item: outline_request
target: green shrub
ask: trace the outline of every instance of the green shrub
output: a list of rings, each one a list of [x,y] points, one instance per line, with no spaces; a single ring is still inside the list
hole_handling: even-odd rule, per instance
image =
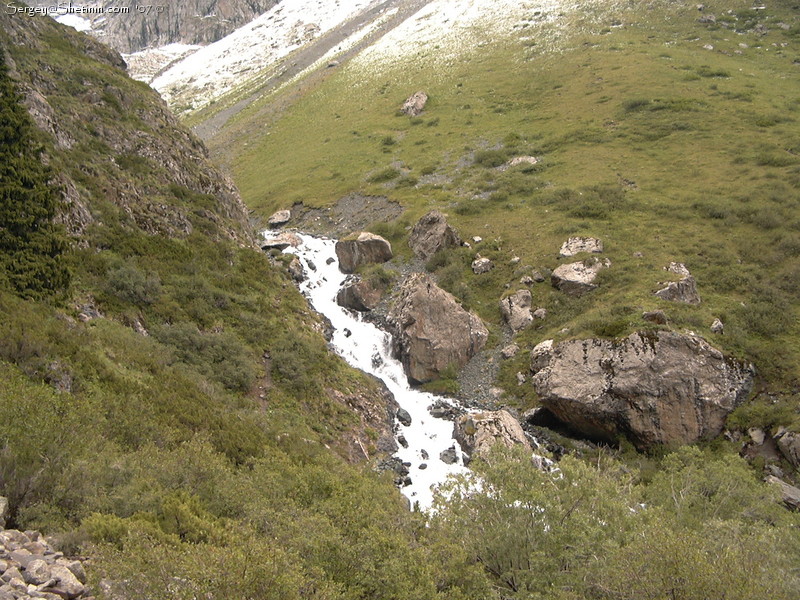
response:
[[[140,306],[152,304],[158,300],[161,294],[161,282],[157,273],[143,271],[131,264],[125,264],[117,268],[110,270],[107,275],[107,292],[122,301]]]
[[[390,181],[400,176],[400,171],[392,167],[389,167],[373,174],[368,177],[367,181],[371,183],[381,183]]]
[[[495,150],[489,149],[491,150],[481,150],[475,152],[474,160],[474,164],[488,168],[493,168],[503,165],[508,159],[508,152],[504,149]]]

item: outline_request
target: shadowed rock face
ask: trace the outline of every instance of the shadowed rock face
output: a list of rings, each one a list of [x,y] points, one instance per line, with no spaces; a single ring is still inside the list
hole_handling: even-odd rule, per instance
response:
[[[439,378],[444,370],[452,366],[460,368],[485,346],[488,335],[488,331],[479,317],[464,310],[450,294],[439,288],[427,274],[416,273],[410,276],[402,285],[398,298],[389,315],[389,319],[396,330],[395,350],[403,364],[410,381],[414,383],[422,383]]]
[[[345,273],[352,273],[362,264],[387,262],[393,256],[390,242],[380,236],[366,232],[361,232],[356,237],[338,241],[334,247],[340,264],[340,270]]]
[[[656,334],[635,333],[618,342],[596,339],[568,341],[555,345],[549,353],[549,360],[537,355],[538,366],[545,364],[532,379],[542,403],[561,420],[588,436],[611,441],[624,434],[640,449],[657,444],[691,443],[718,435],[722,430],[726,416],[749,395],[754,375],[754,367],[726,357],[700,337],[672,332],[661,332]]]

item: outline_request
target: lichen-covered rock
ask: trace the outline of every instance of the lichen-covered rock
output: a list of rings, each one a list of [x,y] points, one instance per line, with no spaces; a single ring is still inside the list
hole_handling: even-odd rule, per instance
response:
[[[457,419],[454,426],[454,437],[470,460],[476,458],[485,458],[492,447],[496,444],[501,444],[507,447],[522,445],[530,451],[531,447],[520,424],[511,414],[504,410],[464,415]]]
[[[726,357],[700,337],[669,332],[652,333],[635,333],[620,341],[596,339],[566,341],[553,346],[548,363],[537,371],[532,381],[542,404],[560,419],[587,436],[609,440],[625,434],[639,449],[658,444],[691,443],[716,436],[721,432],[726,416],[749,395],[754,375],[754,367]],[[541,365],[547,355],[544,351],[538,360]]]
[[[596,258],[562,265],[556,268],[551,275],[551,281],[554,287],[570,295],[579,296],[597,288],[597,285],[593,283],[600,271],[605,268],[610,267],[611,263],[608,259],[600,260]]]
[[[408,97],[401,108],[402,112],[409,116],[414,117],[419,116],[423,111],[428,100],[427,94],[423,91],[418,91]]]
[[[559,255],[563,257],[570,257],[582,252],[593,253],[603,253],[603,242],[597,238],[587,237],[571,237],[562,244]]]
[[[530,355],[531,359],[530,368],[532,373],[537,373],[548,365],[552,357],[554,341],[550,339],[537,344],[531,351]]]
[[[655,292],[656,296],[665,300],[695,305],[700,304],[701,300],[696,285],[696,281],[684,264],[680,263],[672,262],[664,269],[680,276],[681,280],[670,282],[664,282],[665,287]]]
[[[499,304],[501,312],[506,322],[511,328],[515,332],[525,328],[533,322],[533,316],[531,311],[532,301],[532,296],[530,290],[518,290],[517,292],[501,300]]]
[[[410,381],[414,383],[421,383],[437,379],[444,370],[453,367],[460,368],[485,346],[488,335],[488,331],[478,316],[463,309],[452,295],[438,287],[428,274],[416,273],[408,277],[400,287],[398,297],[389,314],[389,321],[395,330],[395,351],[402,362]]]
[[[438,251],[446,248],[461,246],[463,242],[454,228],[448,224],[445,217],[441,212],[434,210],[423,216],[415,225],[409,238],[409,246],[417,257],[423,260],[427,260]]]
[[[336,242],[335,248],[340,270],[345,273],[353,273],[361,264],[378,263],[386,262],[391,259],[393,255],[390,243],[381,236],[367,232],[362,232]]]
[[[795,432],[789,431],[785,429],[780,429],[775,437],[778,448],[785,458],[796,468],[800,468],[800,434]]]
[[[290,221],[291,217],[291,210],[281,210],[274,213],[270,216],[268,220],[268,224],[272,227],[279,227],[285,224]]]
[[[488,258],[477,256],[471,265],[473,273],[478,274],[483,274],[489,272],[494,266],[493,262]]]

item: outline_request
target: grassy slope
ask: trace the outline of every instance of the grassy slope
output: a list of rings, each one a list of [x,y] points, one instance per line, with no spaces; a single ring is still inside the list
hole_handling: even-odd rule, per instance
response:
[[[788,4],[771,3],[765,11],[749,10],[750,2],[710,3],[701,14],[694,3],[657,3],[563,17],[571,26],[553,46],[553,29],[521,28],[449,65],[436,64],[434,48],[371,72],[353,62],[304,97],[277,123],[250,122],[251,136],[239,144],[222,136],[225,155],[247,204],[263,214],[298,202],[326,206],[351,190],[387,195],[407,207],[405,225],[430,208],[444,208],[463,236],[481,235],[485,241],[476,250],[497,259],[500,267],[480,279],[470,276],[467,251],[443,261],[439,279],[486,319],[499,324],[497,303],[506,282],[514,288],[523,271],[507,264],[513,254],[523,258],[520,264],[554,269],[558,246],[570,234],[601,236],[614,267],[602,275],[602,289],[582,299],[569,299],[543,285],[534,288],[534,302],[550,311],[547,322],[519,336],[527,347],[545,338],[591,334],[613,336],[644,326],[642,310],[664,308],[676,329],[688,328],[707,336],[715,316],[726,322],[726,334],[713,340],[728,352],[756,361],[767,389],[788,396],[796,386],[800,365],[797,295],[800,290],[800,148],[797,144],[800,97],[796,81],[800,24]],[[697,309],[659,301],[650,294],[668,275],[661,269],[671,260],[685,262],[697,279],[703,303]],[[415,120],[395,114],[402,99],[419,88],[432,97],[423,116]],[[490,165],[516,154],[532,154],[543,159],[535,168],[499,172]],[[513,373],[526,368],[524,356],[503,367],[505,387],[524,397],[533,393],[515,386]],[[717,25],[698,24],[699,16],[717,14]],[[255,107],[240,116],[240,126],[259,114]],[[765,36],[753,31],[759,22],[770,30]]]

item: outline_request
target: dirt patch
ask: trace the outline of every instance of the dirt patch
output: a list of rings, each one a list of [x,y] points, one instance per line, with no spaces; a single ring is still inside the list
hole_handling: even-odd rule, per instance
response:
[[[339,199],[333,207],[319,208],[307,207],[301,203],[295,204],[291,209],[292,217],[290,223],[291,227],[310,233],[321,234],[336,238],[340,238],[352,232],[364,230],[370,225],[377,222],[389,222],[398,218],[403,212],[403,207],[398,203],[390,200],[384,196],[372,196],[355,193],[351,193]]]

